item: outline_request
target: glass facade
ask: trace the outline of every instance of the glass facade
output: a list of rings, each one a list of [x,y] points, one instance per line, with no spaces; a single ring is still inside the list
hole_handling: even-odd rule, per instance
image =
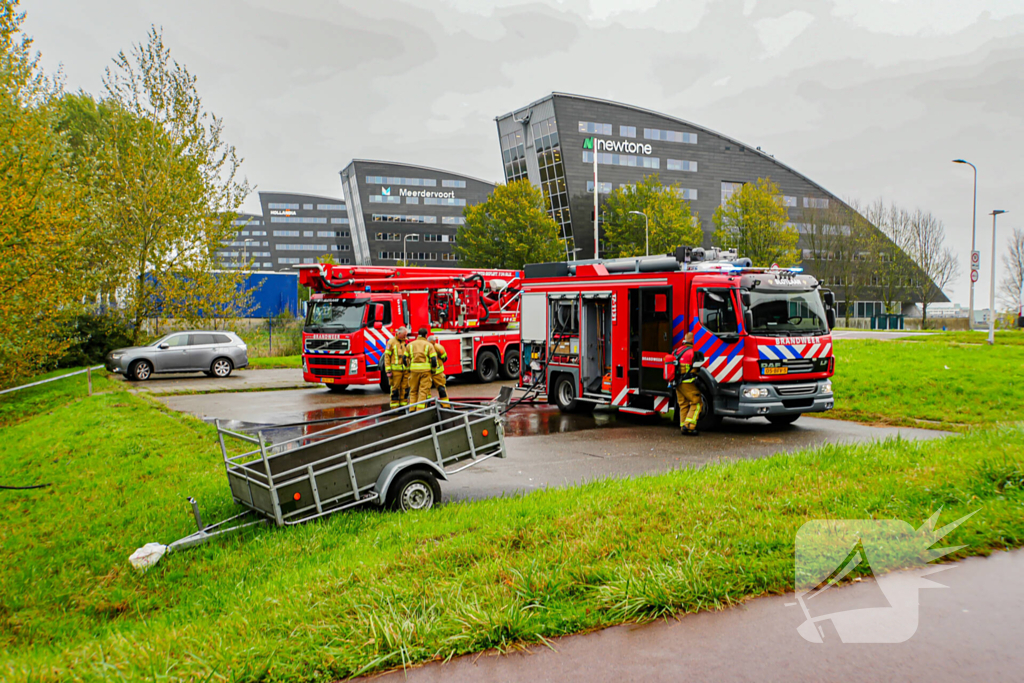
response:
[[[540,185],[548,205],[549,214],[559,227],[561,237],[567,241],[567,249],[573,248],[569,195],[566,182],[563,158],[555,118],[551,117],[533,124],[532,129],[540,177]]]
[[[612,125],[607,123],[598,123],[579,121],[578,124],[578,132],[605,135],[612,135]]]
[[[501,142],[506,181],[508,184],[528,177],[525,155],[525,141],[522,131],[516,131],[508,135],[502,136]]]
[[[675,131],[644,128],[644,139],[684,143],[693,144],[697,144],[697,134]]]
[[[660,159],[656,157],[617,154],[602,152],[597,152],[598,165],[609,165],[635,167],[655,169],[660,169]],[[582,154],[583,162],[593,164],[594,159],[592,151],[584,150]]]
[[[424,178],[393,177],[389,176],[366,176],[366,180],[367,184],[393,185],[400,185],[424,187],[436,187],[437,183],[436,179]]]
[[[698,168],[697,162],[683,160],[667,159],[666,166],[667,170],[673,170],[682,171],[697,172]]]

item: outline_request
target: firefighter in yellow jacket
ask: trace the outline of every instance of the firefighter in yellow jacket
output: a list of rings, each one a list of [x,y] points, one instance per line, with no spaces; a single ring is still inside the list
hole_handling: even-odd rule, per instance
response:
[[[392,338],[388,342],[384,354],[384,367],[391,391],[390,408],[393,409],[408,405],[409,400],[407,355],[406,342],[407,333],[405,327],[399,327]]]
[[[698,375],[696,370],[702,365],[703,355],[693,347],[693,332],[687,332],[684,338],[683,345],[674,352],[677,364],[676,383],[677,410],[679,414],[680,426],[683,435],[694,436],[698,435],[697,426],[702,407],[700,390],[695,383]]]
[[[437,390],[439,403],[443,406],[447,407],[450,405],[446,386],[445,364],[447,360],[447,353],[442,344],[439,343],[435,335],[430,335],[428,339],[437,354],[438,363],[432,375],[432,386]]]
[[[438,360],[436,352],[433,346],[427,339],[428,329],[422,326],[418,332],[418,337],[406,345],[406,357],[409,370],[409,397],[410,403],[414,404],[410,410],[415,411],[425,407],[420,403],[431,399],[431,375],[436,368]]]

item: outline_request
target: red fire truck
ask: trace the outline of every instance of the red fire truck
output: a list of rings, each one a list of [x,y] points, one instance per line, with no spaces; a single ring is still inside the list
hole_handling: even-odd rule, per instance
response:
[[[406,326],[414,332],[421,327],[432,329],[447,352],[446,375],[473,374],[478,381],[489,382],[500,376],[511,380],[519,377],[519,298],[520,272],[512,270],[492,270],[350,266],[311,264],[300,267],[300,283],[314,291],[308,304],[303,335],[303,372],[305,381],[323,383],[336,392],[353,385],[380,385],[385,392],[389,391],[383,365],[384,348],[398,326]]]
[[[704,404],[698,428],[714,427],[724,417],[744,418],[763,416],[773,423],[790,424],[803,413],[833,409],[831,380],[834,368],[830,331],[835,322],[834,297],[813,278],[794,269],[757,269],[731,252],[682,247],[673,255],[571,263],[530,264],[524,270],[521,305],[524,364],[520,385],[546,391],[549,402],[568,412],[604,405],[629,413],[649,415],[667,411],[674,403],[674,392],[669,389],[664,367],[688,330],[694,333],[694,347],[706,357],[697,380]]]

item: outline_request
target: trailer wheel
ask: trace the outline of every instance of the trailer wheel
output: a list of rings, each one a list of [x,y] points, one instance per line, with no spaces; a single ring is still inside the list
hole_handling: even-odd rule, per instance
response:
[[[519,378],[520,372],[520,353],[518,348],[511,347],[506,349],[505,359],[501,366],[500,373],[503,379],[510,380]]]
[[[424,510],[429,509],[440,500],[441,496],[440,486],[436,478],[430,473],[422,469],[410,469],[399,474],[389,487],[387,505],[390,509],[405,512],[415,510]]]
[[[784,415],[772,415],[766,416],[770,423],[775,426],[785,426],[794,423],[800,416],[800,414],[786,414]]]
[[[475,372],[475,377],[479,382],[486,383],[494,381],[498,376],[500,364],[497,354],[492,349],[484,349],[478,354],[477,361],[477,366]]]

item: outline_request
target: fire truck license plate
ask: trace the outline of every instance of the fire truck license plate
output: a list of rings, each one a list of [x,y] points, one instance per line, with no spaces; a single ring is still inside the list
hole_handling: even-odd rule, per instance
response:
[[[764,371],[764,375],[784,375],[788,373],[788,367],[782,366],[780,367],[766,367]]]

